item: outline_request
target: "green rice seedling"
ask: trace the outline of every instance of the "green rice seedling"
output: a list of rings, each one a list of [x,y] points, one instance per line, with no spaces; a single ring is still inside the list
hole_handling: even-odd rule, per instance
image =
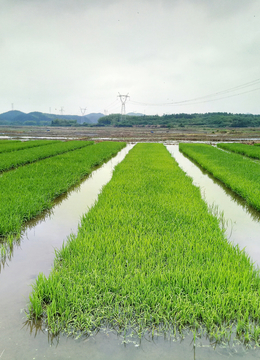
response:
[[[260,159],[260,149],[258,146],[254,146],[245,144],[237,143],[220,143],[216,146],[222,149],[236,153],[255,159]]]
[[[39,146],[48,145],[52,143],[59,142],[58,140],[32,140],[28,141],[23,141],[25,142],[19,141],[20,142],[13,141],[9,141],[6,143],[0,143],[0,153],[3,153],[15,151],[25,149]]]
[[[162,144],[138,144],[128,154],[122,163],[116,167],[112,179],[103,189],[96,204],[82,219],[77,235],[72,235],[56,254],[54,267],[48,278],[40,274],[33,287],[29,307],[29,316],[33,318],[48,317],[48,328],[56,331],[66,331],[71,334],[80,332],[90,334],[97,329],[108,326],[121,332],[133,330],[140,338],[148,331],[160,334],[171,332],[183,336],[188,329],[194,332],[194,342],[198,332],[206,331],[217,340],[230,339],[231,324],[238,324],[234,332],[242,339],[256,339],[258,334],[260,309],[260,279],[259,272],[243,251],[228,242],[219,226],[219,219],[209,212],[206,203],[202,200],[199,189],[192,184],[192,179],[186,176]],[[42,304],[34,310],[34,302]]]
[[[45,143],[44,146],[39,146],[31,148],[27,148],[23,150],[15,151],[4,153],[0,153],[0,172],[23,165],[37,161],[73,150],[78,149],[85,147],[89,145],[93,145],[95,143],[92,141],[70,141],[66,142],[54,142],[56,143],[50,142],[47,147]]]
[[[179,150],[192,159],[231,189],[237,194],[244,198],[248,204],[260,211],[260,188],[259,184],[260,172],[260,168],[259,164],[250,159],[245,158],[238,154],[230,153],[225,152],[206,144],[183,144],[179,144]]]
[[[5,236],[11,233],[19,233],[23,224],[39,214],[43,211],[51,208],[53,200],[58,196],[64,193],[73,185],[77,184],[82,178],[91,173],[95,166],[99,165],[110,158],[126,145],[125,143],[107,142],[103,142],[59,155],[30,164],[2,174],[0,178],[0,236]]]
[[[0,145],[5,144],[13,144],[19,142],[20,142],[20,140],[16,140],[6,139],[1,139],[0,141]]]

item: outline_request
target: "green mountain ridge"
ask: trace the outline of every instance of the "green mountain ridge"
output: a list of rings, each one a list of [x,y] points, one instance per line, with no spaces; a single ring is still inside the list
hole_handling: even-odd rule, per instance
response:
[[[91,113],[87,115],[83,116],[73,115],[60,115],[43,113],[35,111],[36,112],[25,113],[17,110],[13,110],[0,114],[0,125],[4,125],[37,126],[51,126],[53,122],[59,123],[63,123],[63,126],[68,122],[69,125],[84,124],[96,124],[100,118],[105,115],[101,113]]]

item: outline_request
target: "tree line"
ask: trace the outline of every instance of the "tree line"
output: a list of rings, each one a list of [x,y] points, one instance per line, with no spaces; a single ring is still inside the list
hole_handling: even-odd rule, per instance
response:
[[[119,114],[112,114],[103,117],[98,120],[98,124],[95,126],[110,126],[121,127],[144,126],[178,127],[206,126],[219,128],[230,127],[260,127],[260,115],[246,114],[236,114],[224,112],[216,112],[212,113],[207,113],[203,114],[199,113],[189,114],[182,113],[178,114],[164,115],[161,116],[157,115],[153,115],[133,116],[127,115],[123,116]]]

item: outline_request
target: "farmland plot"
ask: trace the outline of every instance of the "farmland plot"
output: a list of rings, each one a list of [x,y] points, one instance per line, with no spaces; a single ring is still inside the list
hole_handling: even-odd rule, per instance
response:
[[[57,253],[54,268],[48,278],[40,273],[30,299],[30,316],[36,318],[45,316],[49,329],[54,333],[61,331],[72,333],[79,331],[88,333],[103,326],[109,326],[118,330],[135,329],[140,335],[146,331],[174,331],[187,327],[196,332],[201,327],[217,339],[230,337],[233,330],[242,338],[259,342],[260,329],[258,324],[260,312],[260,279],[259,274],[246,254],[228,242],[219,226],[219,220],[211,214],[201,197],[199,189],[192,185],[191,179],[187,177],[162,144],[138,144],[117,167],[110,183],[104,187],[97,203],[82,220],[77,236],[71,236],[67,243]]]
[[[0,153],[5,153],[14,151],[19,150],[36,147],[39,146],[48,145],[52,143],[56,143],[60,141],[58,140],[31,140],[29,141],[24,141],[26,142],[18,141],[20,142],[15,141],[11,141],[0,143]]]
[[[179,144],[179,150],[195,161],[201,166],[212,174],[216,178],[223,182],[229,188],[246,200],[247,203],[255,208],[255,209],[260,210],[260,187],[259,183],[260,173],[260,164],[253,161],[253,160],[245,158],[238,154],[229,153],[221,151],[209,145],[201,144],[183,144]]]
[[[89,145],[93,145],[95,143],[92,141],[70,141],[66,142],[54,142],[56,143],[51,142],[47,145],[34,147],[21,150],[4,153],[0,153],[0,172],[23,165],[60,154],[77,149],[79,149]]]
[[[220,143],[216,146],[222,149],[236,153],[252,158],[256,159],[260,159],[260,147],[258,146],[254,146],[245,144],[237,143]]]
[[[66,192],[72,185],[76,184],[85,176],[91,173],[94,167],[103,163],[125,146],[125,143],[108,142],[104,142],[73,151],[18,168],[11,172],[3,173],[0,179],[0,236],[6,236],[13,233],[19,233],[24,222],[34,217],[46,209],[51,208],[53,199]]]
[[[13,144],[21,141],[17,140],[11,140],[7,139],[3,139],[1,140],[0,141],[0,145],[5,144]]]

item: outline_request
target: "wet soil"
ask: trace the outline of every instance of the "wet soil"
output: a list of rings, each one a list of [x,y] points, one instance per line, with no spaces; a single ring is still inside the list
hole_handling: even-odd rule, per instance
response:
[[[17,138],[42,138],[79,139],[106,140],[110,140],[125,141],[129,142],[134,141],[140,141],[144,142],[149,141],[155,142],[160,141],[171,141],[175,140],[190,141],[212,141],[217,142],[222,141],[243,140],[260,142],[260,128],[254,128],[218,129],[190,128],[165,128],[152,126],[142,127],[123,128],[111,127],[48,127],[6,126],[1,125],[0,128],[0,138],[8,137]]]

